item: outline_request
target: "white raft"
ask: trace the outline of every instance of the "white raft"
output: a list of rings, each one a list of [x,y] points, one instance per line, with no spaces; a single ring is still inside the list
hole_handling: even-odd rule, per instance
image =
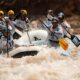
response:
[[[27,56],[32,56],[36,55],[45,50],[46,50],[46,46],[23,46],[16,48],[8,53],[9,57],[18,58],[24,57]],[[7,53],[3,56],[7,57]]]
[[[16,42],[14,43],[20,46],[26,45],[30,45],[30,43],[31,40],[31,44],[37,45],[41,44],[45,44],[48,37],[48,32],[45,30],[30,30],[32,31],[28,31],[29,36],[29,38],[27,34],[27,32],[24,32],[22,36],[22,37],[17,40],[13,41]],[[29,39],[30,36],[30,41],[29,40]],[[37,40],[35,40],[36,37]]]

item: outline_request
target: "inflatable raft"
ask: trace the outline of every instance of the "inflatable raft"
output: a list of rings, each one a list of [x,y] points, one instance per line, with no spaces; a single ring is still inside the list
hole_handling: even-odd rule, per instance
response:
[[[27,32],[25,31],[22,36],[23,37],[21,37],[18,39],[14,41],[16,45],[23,46],[24,45],[28,45],[32,44],[37,45],[46,44],[46,41],[48,37],[48,32],[45,30],[32,30]],[[30,44],[30,42],[31,42],[31,43]]]

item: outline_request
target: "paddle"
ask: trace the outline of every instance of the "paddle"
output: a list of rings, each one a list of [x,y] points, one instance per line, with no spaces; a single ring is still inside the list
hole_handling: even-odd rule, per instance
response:
[[[67,50],[68,46],[68,44],[65,40],[64,38],[60,38],[59,41],[59,45],[65,50]],[[46,24],[40,19],[39,19],[41,23],[45,25],[48,30],[50,31],[50,28],[46,26]]]
[[[9,57],[9,49],[8,48],[9,48],[8,44],[9,46],[9,41],[8,41],[10,37],[10,33],[9,35],[10,31],[8,28],[8,21],[6,21],[7,32],[7,57]],[[9,33],[8,34],[8,32],[9,32]]]
[[[30,35],[29,37],[28,29],[24,30],[28,33],[27,34],[30,44],[31,44]]]
[[[80,41],[78,37],[74,35],[71,35],[71,40],[74,44],[77,48],[80,44]]]
[[[76,47],[78,47],[80,44],[80,39],[76,36],[71,34],[66,28],[66,27],[67,26],[63,27],[71,37],[72,38],[70,38],[66,36],[68,38],[73,42]]]

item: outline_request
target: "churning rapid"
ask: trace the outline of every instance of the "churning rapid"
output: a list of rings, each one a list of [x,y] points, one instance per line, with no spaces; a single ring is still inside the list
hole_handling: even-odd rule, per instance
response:
[[[30,46],[26,48],[25,46],[24,48],[24,46],[17,49],[11,52],[11,54],[14,53],[18,53],[22,48],[22,51],[26,49],[31,50],[29,49],[38,51],[38,53],[34,56],[25,56],[21,58],[12,58],[10,57],[8,58],[2,55],[0,57],[0,80],[80,80],[80,47],[76,48],[72,43],[68,44],[74,49],[72,49],[65,51],[64,50],[60,48],[60,49],[49,48],[49,47],[43,45],[37,46]],[[62,54],[63,53],[65,54]],[[68,55],[65,55],[66,54]]]

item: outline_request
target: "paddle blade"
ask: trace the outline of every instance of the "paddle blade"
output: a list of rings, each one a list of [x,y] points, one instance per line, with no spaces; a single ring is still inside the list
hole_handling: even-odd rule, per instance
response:
[[[74,35],[71,36],[71,41],[73,42],[76,47],[78,47],[80,45],[80,41],[78,37]]]
[[[59,40],[59,45],[65,50],[69,49],[68,48],[68,43],[64,40],[66,39],[62,38],[60,39]]]

